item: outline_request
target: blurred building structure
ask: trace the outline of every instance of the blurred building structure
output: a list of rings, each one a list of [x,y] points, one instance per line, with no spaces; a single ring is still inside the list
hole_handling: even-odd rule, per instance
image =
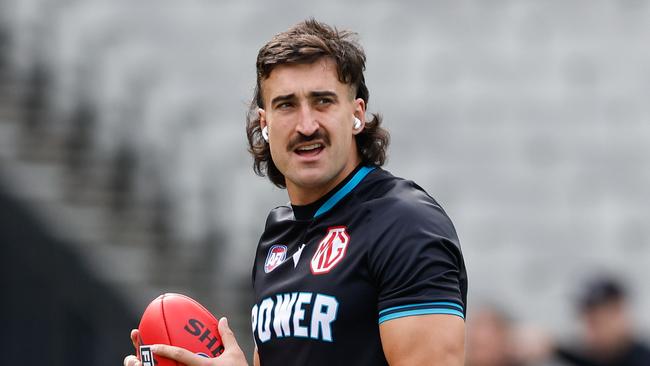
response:
[[[381,112],[392,137],[388,170],[414,180],[441,202],[457,226],[467,263],[471,298],[497,298],[521,318],[535,320],[561,332],[571,332],[574,317],[568,298],[581,277],[599,267],[624,274],[637,293],[632,298],[638,309],[650,308],[650,290],[644,280],[650,276],[650,15],[650,3],[642,0],[500,1],[336,1],[311,4],[300,2],[223,2],[204,0],[0,0],[0,186],[36,214],[64,251],[70,251],[137,316],[160,292],[183,292],[198,299],[218,315],[229,315],[247,350],[252,348],[248,326],[250,277],[253,253],[268,210],[287,201],[286,194],[252,172],[244,135],[244,118],[254,88],[256,52],[272,35],[309,16],[359,32],[368,57],[369,112]],[[641,328],[650,330],[650,312],[637,312]]]

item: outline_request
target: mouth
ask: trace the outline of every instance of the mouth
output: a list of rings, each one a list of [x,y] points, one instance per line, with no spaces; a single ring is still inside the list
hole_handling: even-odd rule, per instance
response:
[[[323,143],[312,143],[310,144],[300,146],[293,150],[296,154],[302,157],[313,157],[318,155],[325,147]]]

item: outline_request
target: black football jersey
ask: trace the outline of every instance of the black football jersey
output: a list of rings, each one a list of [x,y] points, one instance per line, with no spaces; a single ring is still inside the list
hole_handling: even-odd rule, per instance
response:
[[[388,365],[382,350],[378,324],[401,317],[428,314],[448,314],[464,318],[466,310],[467,276],[459,242],[453,224],[438,203],[414,182],[395,177],[381,168],[359,166],[339,185],[315,203],[304,206],[281,206],[271,211],[257,249],[252,276],[256,303],[252,307],[251,318],[254,337],[262,365]]]

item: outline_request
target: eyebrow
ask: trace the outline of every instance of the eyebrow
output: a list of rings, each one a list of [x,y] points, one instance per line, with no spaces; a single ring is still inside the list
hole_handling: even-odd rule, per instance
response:
[[[309,93],[309,98],[315,98],[327,96],[336,99],[338,98],[337,94],[333,91],[327,90],[322,91],[313,91]],[[295,99],[296,97],[295,93],[289,93],[291,94],[281,95],[276,97],[271,100],[271,105],[274,105],[278,103]]]
[[[319,97],[328,96],[336,98],[338,97],[336,93],[332,91],[326,90],[324,91],[316,91],[310,92],[310,97],[314,98],[315,97]]]
[[[295,94],[293,93],[290,94],[277,96],[271,100],[271,105],[274,105],[279,102],[284,101],[291,100],[295,98]]]

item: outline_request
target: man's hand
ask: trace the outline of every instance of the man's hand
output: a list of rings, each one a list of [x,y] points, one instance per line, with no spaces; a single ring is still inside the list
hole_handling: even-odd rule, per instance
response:
[[[124,366],[141,366],[141,363],[135,355],[129,355],[125,357],[124,362]],[[130,334],[132,342],[137,354],[139,349],[140,344],[139,343],[139,330],[137,329],[133,329]]]
[[[218,329],[221,336],[224,348],[224,352],[218,358],[207,358],[199,356],[183,348],[172,346],[159,344],[151,346],[152,352],[157,355],[174,360],[187,366],[248,366],[246,359],[241,349],[238,344],[232,331],[229,327],[226,318],[221,318],[218,325]],[[141,363],[136,356],[130,355],[124,359],[124,366],[141,366]],[[137,350],[139,346],[138,341],[138,330],[133,330],[131,334],[132,341]]]

